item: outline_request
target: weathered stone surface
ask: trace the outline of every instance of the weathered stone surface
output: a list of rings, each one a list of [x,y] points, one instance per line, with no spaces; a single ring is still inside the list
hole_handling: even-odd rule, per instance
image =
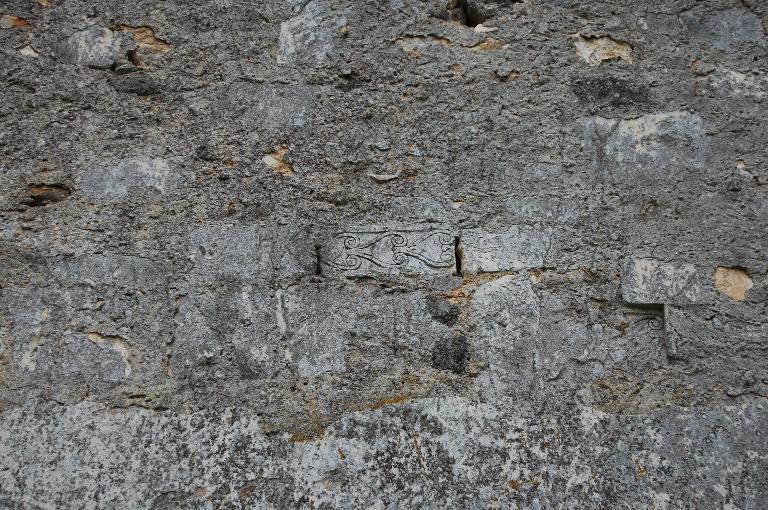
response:
[[[477,229],[466,230],[462,232],[461,241],[461,248],[463,255],[463,270],[468,273],[477,273],[516,270],[540,267],[544,266],[551,244],[552,229],[548,227],[525,225],[511,226],[508,231],[501,233],[495,233]]]
[[[161,158],[152,158],[143,156],[124,159],[114,166],[107,168],[93,168],[86,171],[83,175],[81,185],[84,192],[93,198],[108,200],[122,200],[131,195],[140,195],[154,192],[162,195],[172,192],[179,184],[180,178],[179,174],[173,171],[169,162]]]
[[[583,118],[578,121],[584,128],[586,146],[593,152],[599,175],[612,182],[639,182],[646,179],[674,178],[676,173],[688,169],[703,169],[707,161],[708,145],[703,119],[699,115],[686,112],[674,111],[665,113],[651,114],[629,120],[604,118],[599,116]]]
[[[615,416],[580,407],[557,419],[502,411],[491,405],[454,398],[434,399],[367,412],[351,413],[316,442],[291,444],[262,434],[258,417],[238,409],[182,415],[137,409],[114,411],[92,401],[66,407],[50,402],[35,401],[3,413],[0,443],[17,445],[0,459],[3,503],[13,506],[22,496],[33,505],[86,508],[91,504],[137,508],[159,508],[179,505],[198,507],[213,501],[236,508],[259,506],[309,508],[319,505],[346,508],[375,507],[379,504],[402,507],[473,507],[522,505],[534,508],[567,508],[586,504],[597,509],[605,504],[665,508],[730,504],[738,508],[759,508],[766,495],[761,481],[768,423],[766,405],[758,400],[715,409],[694,410],[672,407],[640,416]],[[690,487],[692,478],[707,489],[702,493],[682,496]],[[103,472],[100,487],[92,485],[88,472]],[[418,484],[411,481],[412,471],[420,472]],[[29,440],[30,428],[37,430],[35,442]],[[677,446],[682,436],[688,439],[685,448]],[[626,477],[623,484],[615,484],[616,476]],[[209,468],[226,464],[226,469]]]
[[[455,271],[455,241],[451,229],[437,225],[426,224],[422,225],[374,225],[348,228],[336,234],[322,246],[321,263],[328,273],[351,277],[417,275],[429,275],[450,274]]]
[[[320,64],[326,59],[333,46],[333,38],[343,35],[342,28],[347,24],[347,19],[342,13],[334,12],[326,0],[310,0],[299,5],[299,13],[280,25],[279,50],[277,59],[278,63],[311,63]]]
[[[185,2],[5,0],[0,12],[0,509],[350,508],[587,509],[768,508],[767,467],[768,167],[767,4],[758,0],[641,1],[509,0],[289,0]]]
[[[296,232],[285,226],[258,224],[231,224],[221,223],[201,226],[191,231],[189,235],[189,253],[198,274],[209,280],[219,278],[257,279],[274,278],[298,278],[315,273],[314,248],[307,233]]]
[[[64,49],[65,54],[71,62],[94,68],[106,69],[112,66],[122,53],[123,39],[121,35],[103,27],[93,25],[84,30],[74,33],[67,39]]]
[[[708,297],[701,275],[693,265],[688,263],[670,263],[647,258],[633,258],[629,259],[626,263],[622,279],[622,295],[625,302],[635,304],[679,304],[700,302]]]

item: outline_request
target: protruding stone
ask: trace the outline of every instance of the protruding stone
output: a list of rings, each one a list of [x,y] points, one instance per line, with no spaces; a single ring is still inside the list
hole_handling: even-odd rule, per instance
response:
[[[703,301],[705,296],[705,290],[702,286],[699,273],[693,264],[681,263],[669,263],[647,258],[630,258],[626,264],[622,281],[622,290],[624,302],[635,304],[678,304],[697,303]]]
[[[450,229],[437,225],[425,224],[423,225],[398,225],[392,226],[376,225],[349,228],[337,233],[322,247],[321,256],[322,268],[329,273],[350,277],[439,275],[452,274],[456,269],[454,236]]]
[[[463,255],[462,268],[465,273],[478,273],[517,270],[544,266],[551,245],[552,229],[547,227],[524,225],[514,225],[508,231],[501,233],[494,233],[479,229],[473,229],[462,231],[460,245]]]
[[[85,30],[75,33],[69,37],[65,45],[65,53],[71,62],[99,69],[108,69],[116,62],[122,52],[122,37],[108,29],[94,25]]]

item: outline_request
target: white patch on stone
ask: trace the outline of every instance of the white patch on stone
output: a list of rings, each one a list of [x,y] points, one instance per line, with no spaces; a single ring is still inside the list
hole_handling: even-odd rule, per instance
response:
[[[294,63],[312,63],[319,64],[325,61],[333,46],[333,37],[346,23],[346,17],[333,14],[325,3],[321,1],[313,0],[303,6],[300,13],[280,25],[279,48],[277,60],[279,64]]]
[[[67,41],[65,51],[71,62],[100,69],[110,68],[116,61],[121,53],[122,37],[106,28],[96,26],[92,26],[85,30],[72,34]]]
[[[162,195],[172,192],[178,185],[180,180],[178,175],[165,159],[141,156],[124,159],[114,166],[106,169],[102,168],[94,168],[85,172],[81,179],[81,184],[84,191],[92,197],[111,201],[124,199],[130,195],[141,195],[151,191],[157,192]]]

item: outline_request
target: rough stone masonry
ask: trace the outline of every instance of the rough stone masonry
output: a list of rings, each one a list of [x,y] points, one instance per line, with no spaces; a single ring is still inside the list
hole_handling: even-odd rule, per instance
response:
[[[768,502],[768,3],[760,0],[56,0],[0,1],[0,509],[766,509]]]

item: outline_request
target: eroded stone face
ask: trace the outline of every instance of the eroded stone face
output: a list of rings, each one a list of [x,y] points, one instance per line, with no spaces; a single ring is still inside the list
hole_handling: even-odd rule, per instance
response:
[[[108,69],[115,63],[123,50],[123,39],[121,35],[106,28],[93,25],[85,30],[74,33],[66,40],[64,51],[68,59],[74,63],[98,69]]]
[[[110,201],[123,200],[130,195],[142,196],[154,193],[161,195],[169,194],[176,189],[180,182],[180,175],[172,168],[172,164],[162,158],[141,156],[124,159],[114,166],[106,168],[93,168],[84,173],[81,183],[83,190],[91,197]]]
[[[306,233],[296,232],[285,226],[257,224],[227,224],[221,223],[202,226],[192,230],[189,236],[189,253],[198,274],[207,279],[228,278],[255,280],[269,278],[298,278],[315,273],[314,246]]]
[[[765,27],[768,5],[758,0],[594,2],[567,0],[285,0],[185,2],[17,1],[0,4],[0,508],[421,509],[768,508],[768,350],[765,343],[768,312],[768,128]]]
[[[665,303],[678,304],[702,302],[707,296],[700,274],[692,264],[681,264],[669,263],[647,258],[631,258],[626,263],[622,283],[622,292],[623,298],[626,302],[636,304],[661,304]]]
[[[461,240],[461,247],[463,255],[463,270],[468,273],[478,273],[517,270],[544,266],[551,244],[552,228],[543,226],[517,225],[511,227],[508,231],[500,233],[490,232],[478,229],[463,230]]]
[[[699,115],[686,112],[674,111],[647,115],[628,120],[603,118],[598,116],[579,119],[579,123],[584,126],[585,144],[593,152],[599,176],[611,182],[640,182],[646,179],[656,179],[671,178],[677,173],[689,169],[703,170],[709,151],[709,142],[705,132],[703,119]]]
[[[346,24],[347,20],[344,14],[333,12],[326,0],[312,0],[299,5],[299,13],[280,24],[279,49],[277,60],[280,64],[297,63],[309,63],[320,64],[325,60],[332,49],[334,38],[342,35],[342,29]]]

